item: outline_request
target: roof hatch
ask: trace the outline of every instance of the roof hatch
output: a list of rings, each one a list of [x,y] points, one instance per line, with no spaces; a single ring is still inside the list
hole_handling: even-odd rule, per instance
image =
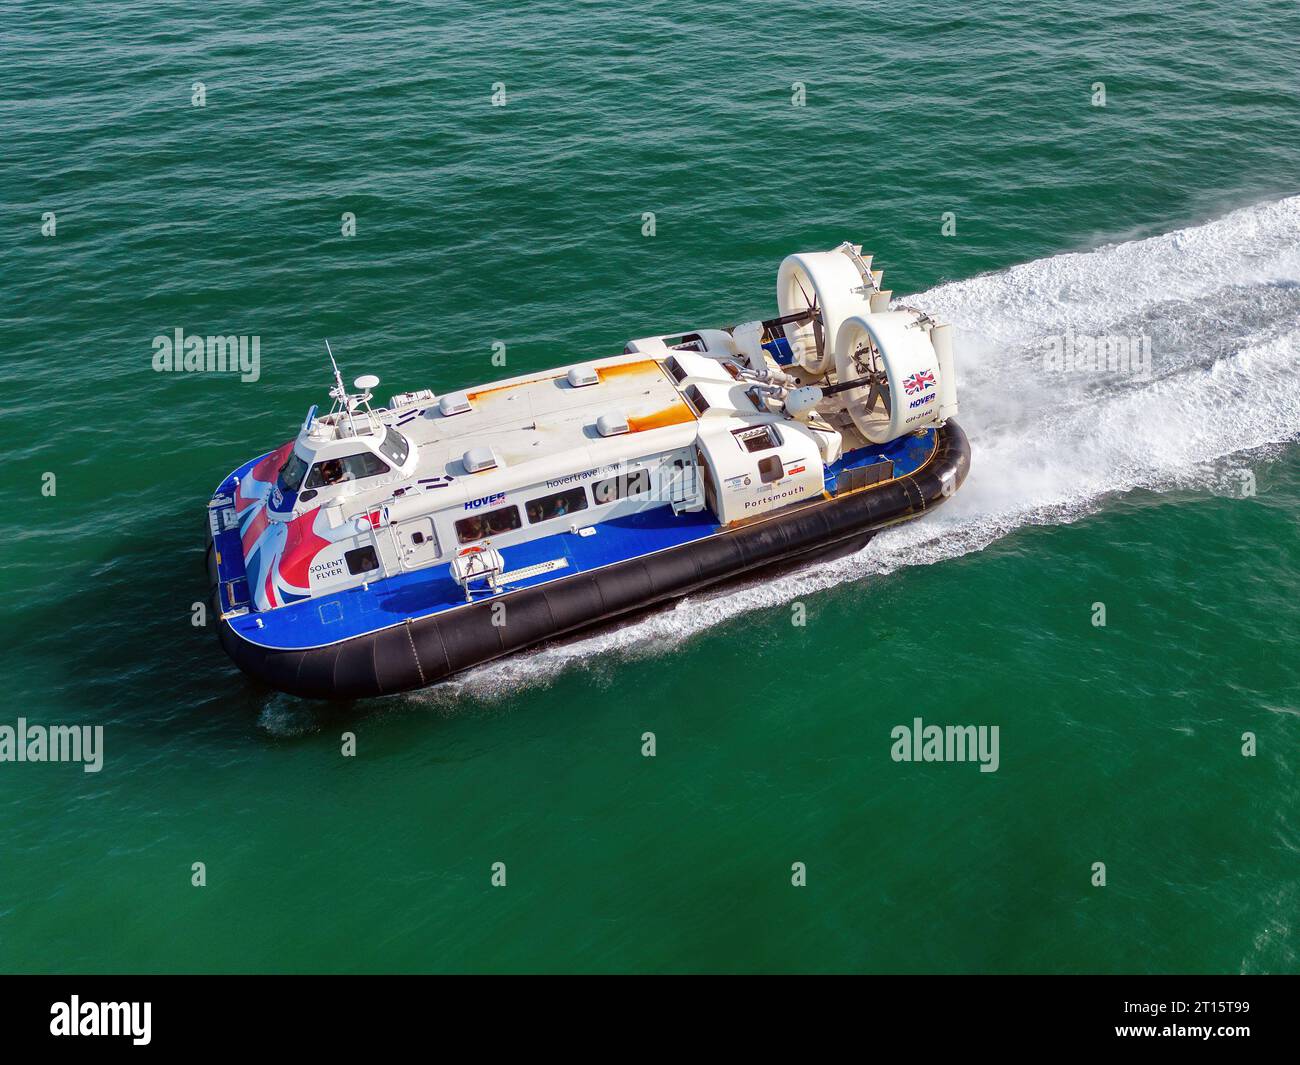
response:
[[[438,404],[440,413],[445,417],[468,412],[472,409],[469,399],[465,392],[447,394],[441,397]]]
[[[599,378],[595,369],[588,365],[578,365],[570,368],[567,374],[567,381],[570,387],[577,388],[592,386],[598,383]]]
[[[497,454],[490,446],[478,446],[465,451],[462,460],[464,466],[469,473],[477,473],[498,467],[500,463]]]
[[[629,433],[629,426],[627,418],[622,412],[610,412],[599,416],[596,423],[597,430],[602,437],[609,437]]]

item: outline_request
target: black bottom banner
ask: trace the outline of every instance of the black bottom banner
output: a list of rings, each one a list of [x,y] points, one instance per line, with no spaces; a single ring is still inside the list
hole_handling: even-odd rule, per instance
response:
[[[485,1038],[488,1046],[527,1041],[532,1049],[590,1046],[597,1050],[662,1043],[667,1050],[708,1037],[710,1041],[813,1048],[830,1037],[853,1036],[865,1050],[877,1033],[883,1045],[988,1049],[1122,1046],[1180,1048],[1199,1043],[1229,1051],[1243,1046],[1280,1048],[1295,1041],[1295,977],[980,977],[732,977],[709,977],[601,979],[574,977],[320,976],[11,976],[0,979],[0,1014],[6,1058],[15,1050],[42,1051],[70,1048],[94,1052],[112,1045],[132,1052],[266,1048],[307,1052],[375,1049],[393,1040],[428,1039],[431,1049],[450,1038]],[[616,1037],[624,1026],[629,1044]]]

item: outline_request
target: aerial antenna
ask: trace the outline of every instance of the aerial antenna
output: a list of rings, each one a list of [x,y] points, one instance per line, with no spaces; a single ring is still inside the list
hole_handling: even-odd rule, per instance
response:
[[[347,414],[349,425],[353,436],[357,436],[352,415],[353,405],[347,392],[338,366],[327,338],[325,338],[325,345],[332,364],[335,381],[335,386],[330,390],[330,394]]]
[[[333,354],[327,337],[324,342],[331,361],[335,380],[335,389],[331,392],[337,398],[341,400],[345,398],[346,394],[342,377],[338,366]]]

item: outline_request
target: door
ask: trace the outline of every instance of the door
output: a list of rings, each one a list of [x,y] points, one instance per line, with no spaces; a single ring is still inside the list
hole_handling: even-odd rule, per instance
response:
[[[425,516],[402,521],[395,526],[396,537],[401,555],[403,568],[418,568],[431,563],[437,559],[440,553],[434,529],[432,516]]]
[[[723,516],[720,510],[716,484],[707,458],[702,449],[696,447],[697,470],[698,474],[703,480],[705,503],[719,521],[723,520]]]

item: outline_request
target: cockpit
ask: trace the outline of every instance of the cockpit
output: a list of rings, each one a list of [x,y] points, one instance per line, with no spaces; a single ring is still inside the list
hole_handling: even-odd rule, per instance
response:
[[[272,508],[281,513],[291,512],[298,503],[310,502],[327,489],[355,482],[361,490],[370,486],[363,483],[389,474],[404,467],[410,454],[411,444],[398,430],[390,426],[385,428],[384,436],[376,443],[355,438],[332,442],[318,449],[308,451],[306,457],[298,452],[305,440],[301,437],[278,472]]]

